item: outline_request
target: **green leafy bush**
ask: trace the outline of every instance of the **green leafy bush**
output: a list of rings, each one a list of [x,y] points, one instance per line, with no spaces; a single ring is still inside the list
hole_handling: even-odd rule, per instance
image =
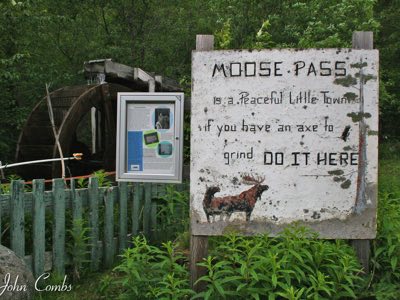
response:
[[[319,240],[314,233],[300,227],[291,227],[276,238],[270,238],[265,235],[250,237],[244,237],[233,234],[218,239],[209,256],[199,265],[207,269],[207,274],[199,279],[197,283],[205,283],[206,291],[195,294],[189,287],[189,276],[186,259],[172,242],[165,243],[160,248],[148,244],[144,237],[133,238],[133,247],[124,252],[121,264],[114,269],[120,279],[110,284],[109,276],[102,286],[102,293],[108,297],[116,297],[115,286],[119,287],[118,292],[121,298],[132,299],[188,299],[191,295],[193,299],[340,299],[356,298],[366,285],[365,277],[361,276],[361,268],[355,256],[352,248],[342,241],[331,241]]]
[[[396,193],[382,192],[379,199],[378,222],[378,234],[376,239],[373,243],[373,252],[372,263],[373,267],[372,274],[372,279],[373,295],[378,299],[397,299],[400,294],[400,194]]]
[[[84,219],[77,219],[72,222],[72,228],[67,230],[67,232],[70,237],[69,243],[66,244],[67,249],[67,253],[70,254],[72,260],[73,276],[74,281],[78,281],[81,277],[81,275],[85,270],[85,266],[91,261],[87,258],[90,252],[89,249],[90,244],[89,243],[89,229],[86,225]]]
[[[178,234],[188,230],[189,224],[189,195],[188,190],[181,191],[177,191],[173,185],[167,185],[166,188],[165,193],[160,197],[159,202],[160,202],[159,209],[157,213],[158,225],[157,229],[161,238],[162,235],[162,240],[167,240],[176,238]]]
[[[133,239],[133,247],[126,250],[122,256],[122,263],[113,270],[121,275],[121,279],[113,283],[117,285],[119,297],[125,299],[188,299],[193,292],[189,287],[189,274],[186,265],[187,261],[181,252],[177,250],[175,245],[170,242],[164,243],[161,248],[150,245],[144,237],[138,236]],[[114,297],[117,295],[106,295],[109,297]]]
[[[266,236],[244,237],[233,235],[225,237],[215,248],[207,259],[200,264],[207,269],[207,274],[200,278],[198,282],[204,282],[207,286],[204,292],[198,294],[193,298],[216,299],[331,299],[356,298],[365,282],[361,275],[361,268],[354,254],[353,249],[342,241],[327,241],[317,239],[315,234],[303,228],[291,227],[283,232],[281,236],[276,238],[270,238]]]

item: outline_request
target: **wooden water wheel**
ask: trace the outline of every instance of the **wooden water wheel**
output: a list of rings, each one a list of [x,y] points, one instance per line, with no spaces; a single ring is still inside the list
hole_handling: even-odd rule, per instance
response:
[[[52,92],[50,96],[53,108],[55,123],[64,157],[68,157],[75,153],[80,152],[84,154],[82,161],[70,161],[66,163],[66,176],[75,176],[88,174],[96,170],[103,169],[110,171],[115,171],[116,122],[117,92],[147,91],[147,81],[154,77],[142,70],[115,63],[110,60],[99,60],[85,64],[85,70],[87,78],[92,79],[102,73],[107,83],[64,87]],[[55,158],[59,157],[48,113],[46,100],[42,99],[34,108],[28,118],[20,134],[17,146],[16,157],[16,162]],[[61,166],[60,161],[22,166],[16,172],[24,178],[55,178],[61,176]],[[157,76],[157,90],[166,91],[180,91],[179,85],[169,82],[163,84],[161,77]]]

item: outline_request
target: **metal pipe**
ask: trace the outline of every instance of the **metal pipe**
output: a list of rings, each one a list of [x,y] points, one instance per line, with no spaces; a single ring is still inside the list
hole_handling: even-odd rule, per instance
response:
[[[74,157],[60,158],[47,159],[39,160],[29,161],[17,163],[10,164],[0,165],[0,170],[7,168],[31,164],[43,163],[48,162],[59,161],[64,160],[81,160],[82,156],[82,154],[80,153],[74,153],[73,156]]]

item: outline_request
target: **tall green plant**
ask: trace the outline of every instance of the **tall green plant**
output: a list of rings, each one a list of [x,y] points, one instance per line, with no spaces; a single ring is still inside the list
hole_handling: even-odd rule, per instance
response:
[[[341,241],[332,242],[317,239],[315,234],[303,228],[292,227],[285,230],[282,235],[276,238],[270,238],[266,236],[244,237],[233,235],[228,236],[212,251],[210,256],[200,265],[207,269],[207,274],[199,279],[199,282],[204,282],[207,286],[204,292],[198,294],[193,298],[216,299],[325,299],[336,299],[351,298],[356,299],[361,290],[360,288],[365,282],[361,275],[361,269],[352,249]]]
[[[378,298],[376,299],[398,299],[398,295],[400,295],[400,193],[381,192],[379,200],[378,221],[378,234],[376,239],[373,243],[373,251],[372,264],[373,268],[372,275],[372,284],[373,290],[372,294]]]
[[[99,170],[98,170],[93,173],[92,176],[98,179],[99,187],[108,187],[112,186],[112,182],[109,178],[108,180],[108,175],[106,171],[103,169]]]
[[[177,250],[175,245],[170,242],[164,243],[161,248],[149,245],[147,241],[144,237],[138,236],[133,239],[133,247],[126,250],[122,256],[121,264],[114,269],[122,278],[115,283],[122,289],[122,295],[119,289],[120,298],[129,299],[186,299],[193,293],[189,288],[189,275],[186,266],[186,259],[181,252]]]
[[[158,213],[157,211],[158,225],[158,230],[164,234],[165,240],[173,239],[180,233],[188,230],[189,222],[189,195],[187,190],[181,191],[177,191],[173,185],[167,185],[165,192],[160,198],[161,204],[160,202]]]
[[[89,234],[90,228],[86,227],[83,219],[78,219],[73,221],[71,229],[67,230],[68,233],[71,237],[71,239],[67,245],[67,253],[71,256],[71,260],[73,269],[73,277],[74,281],[80,280],[82,272],[85,270],[85,264],[89,262],[88,255],[90,253],[89,248]]]

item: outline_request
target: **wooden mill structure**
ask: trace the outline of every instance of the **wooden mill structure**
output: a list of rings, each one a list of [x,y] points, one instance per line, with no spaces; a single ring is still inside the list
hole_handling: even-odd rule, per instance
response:
[[[80,152],[84,154],[83,161],[68,161],[66,175],[73,176],[88,174],[96,170],[103,169],[110,171],[115,171],[116,124],[117,92],[139,92],[148,91],[148,80],[155,80],[156,91],[173,92],[182,90],[178,83],[172,80],[146,72],[139,68],[135,68],[114,62],[110,59],[88,61],[84,65],[84,72],[86,79],[92,84],[63,87],[50,93],[53,110],[55,126],[59,135],[59,140],[64,156],[70,156],[74,153]],[[32,110],[19,136],[16,152],[16,161],[19,162],[60,157],[57,148],[49,116],[45,97]],[[60,162],[45,163],[23,166],[18,169],[17,173],[25,178],[56,178],[61,176]]]

